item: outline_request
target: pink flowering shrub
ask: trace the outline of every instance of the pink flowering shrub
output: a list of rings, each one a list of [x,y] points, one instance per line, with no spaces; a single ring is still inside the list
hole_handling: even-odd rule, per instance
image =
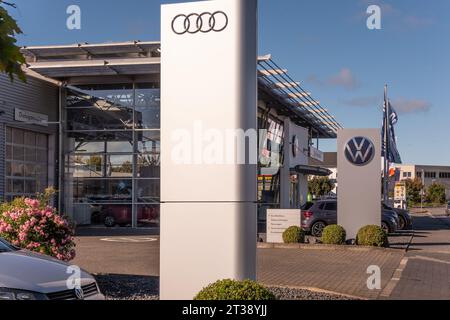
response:
[[[72,224],[66,219],[60,216],[55,209],[47,205],[47,203],[41,196],[40,200],[28,199],[27,198],[17,199],[11,203],[2,205],[0,212],[0,236],[14,245],[20,248],[48,255],[63,261],[70,261],[75,257],[74,228]]]

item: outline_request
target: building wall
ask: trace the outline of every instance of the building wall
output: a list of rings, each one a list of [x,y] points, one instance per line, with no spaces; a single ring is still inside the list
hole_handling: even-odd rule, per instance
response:
[[[395,167],[399,170],[399,177],[400,181],[408,179],[414,179],[416,178],[423,179],[426,188],[427,188],[434,183],[438,183],[444,185],[446,188],[447,199],[450,200],[450,166],[438,166],[416,165],[400,165]],[[421,175],[424,174],[424,177]]]
[[[291,174],[290,169],[298,165],[307,165],[309,158],[307,152],[308,148],[309,136],[308,130],[296,125],[287,117],[284,122],[285,130],[284,164],[281,170],[281,208],[286,209],[291,209],[290,198]],[[308,189],[308,183],[307,176],[299,174],[299,193],[297,196],[301,205],[305,203],[307,199]],[[293,140],[294,136],[297,137],[299,144],[296,157],[294,156],[293,149]]]
[[[27,77],[27,83],[23,83],[17,79],[12,83],[7,75],[0,74],[0,113],[0,146],[0,201],[3,201],[5,192],[5,157],[6,151],[5,146],[6,140],[5,128],[10,127],[29,130],[36,132],[48,134],[49,138],[48,144],[49,148],[49,182],[55,186],[57,165],[58,126],[54,125],[49,125],[48,127],[32,125],[15,121],[15,108],[48,115],[50,122],[58,120],[59,90],[55,84],[39,79],[32,77]]]

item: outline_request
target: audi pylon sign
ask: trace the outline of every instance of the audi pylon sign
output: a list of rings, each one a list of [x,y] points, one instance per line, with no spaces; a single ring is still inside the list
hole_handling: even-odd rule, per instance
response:
[[[368,225],[381,225],[381,134],[380,129],[343,129],[338,132],[338,224],[342,225],[346,230],[348,239],[355,239],[358,231],[361,227]]]
[[[201,289],[218,280],[229,278],[239,280],[256,279],[257,150],[257,0],[217,0],[166,5],[162,5],[161,33],[161,207],[160,284],[160,297],[164,300],[192,299]],[[255,147],[250,149],[247,158],[236,155],[235,141],[244,141],[247,133],[254,134]],[[230,132],[242,133],[244,139],[226,139]],[[245,158],[256,159],[246,162]],[[216,236],[219,229],[222,236]]]

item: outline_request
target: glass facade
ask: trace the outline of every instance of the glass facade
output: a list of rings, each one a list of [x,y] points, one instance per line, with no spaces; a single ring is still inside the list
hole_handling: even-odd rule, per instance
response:
[[[42,193],[48,185],[48,135],[31,131],[7,127],[6,130],[6,159],[5,163],[6,167],[5,176],[5,200],[10,201],[17,197],[33,197],[38,193]]]
[[[130,226],[159,227],[160,177],[160,90],[157,84],[147,83],[132,83],[130,84],[100,85],[85,85],[67,90],[65,143],[64,141],[65,157],[65,209],[79,225],[102,224],[109,226]]]
[[[260,114],[258,118],[258,128],[266,131],[259,131],[259,150],[258,181],[258,232],[266,232],[267,209],[275,209],[280,208],[280,169],[283,163],[284,130],[284,126],[282,122],[272,116]]]

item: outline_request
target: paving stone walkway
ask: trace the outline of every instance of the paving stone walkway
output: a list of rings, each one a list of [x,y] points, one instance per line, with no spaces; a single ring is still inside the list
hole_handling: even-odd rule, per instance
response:
[[[382,289],[388,284],[405,254],[403,250],[368,249],[346,248],[339,249],[260,249],[258,253],[258,280],[267,285],[274,285],[294,287],[314,288],[366,299],[377,299],[383,290],[368,290],[367,281],[370,275],[366,273],[369,266],[379,266],[381,270],[381,285]]]
[[[450,218],[445,216],[443,209],[434,209],[424,213],[415,214],[415,236],[406,257],[406,264],[398,275],[395,287],[388,299],[406,299],[415,300],[417,299],[450,300]]]

